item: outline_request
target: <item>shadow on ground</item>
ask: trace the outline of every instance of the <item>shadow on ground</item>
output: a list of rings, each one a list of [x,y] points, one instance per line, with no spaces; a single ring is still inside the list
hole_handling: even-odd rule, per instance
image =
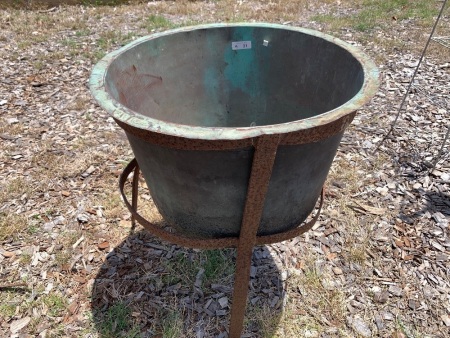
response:
[[[409,196],[406,196],[404,202],[401,206],[400,211],[399,218],[407,224],[414,224],[419,219],[427,214],[435,219],[436,222],[444,221],[446,216],[450,216],[450,197],[448,194],[438,191],[426,191],[421,188],[410,191]]]
[[[129,236],[108,255],[95,279],[92,291],[91,305],[95,326],[101,337],[227,337],[236,253],[234,249],[212,250],[196,250],[182,248],[176,245],[161,242],[143,230]],[[271,336],[275,332],[281,316],[281,312],[285,292],[279,271],[267,247],[257,247],[253,253],[252,273],[245,325],[246,337]]]

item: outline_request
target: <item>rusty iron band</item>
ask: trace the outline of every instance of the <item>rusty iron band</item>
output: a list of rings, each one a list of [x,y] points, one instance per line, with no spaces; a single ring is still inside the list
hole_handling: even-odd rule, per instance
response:
[[[137,201],[137,194],[139,167],[135,158],[126,167],[119,178],[119,188],[123,199],[126,206],[132,215],[132,219],[138,222],[152,234],[166,241],[186,247],[203,249],[237,247],[239,242],[239,237],[231,237],[215,239],[199,239],[191,238],[178,234],[169,232],[158,226],[148,221],[137,212],[137,208],[133,208],[133,206],[128,200],[124,191],[124,187],[127,180],[131,173],[135,170],[135,178],[133,178],[133,193]],[[312,228],[318,219],[323,205],[324,197],[324,189],[322,189],[318,209],[314,217],[306,223],[288,231],[271,235],[259,236],[256,237],[256,245],[272,244],[299,236]],[[132,203],[137,207],[136,202]]]
[[[196,139],[191,139],[154,132],[132,126],[115,118],[116,123],[128,133],[133,135],[147,142],[169,148],[184,150],[200,150],[204,151],[213,150],[229,150],[245,148],[254,146],[255,141],[265,136],[263,135],[251,138],[229,140],[221,139],[212,140]],[[279,145],[296,145],[317,142],[335,135],[345,130],[352,121],[357,112],[353,112],[329,123],[317,126],[312,128],[304,129],[284,134],[276,134],[279,139]],[[276,135],[266,135],[267,137]]]

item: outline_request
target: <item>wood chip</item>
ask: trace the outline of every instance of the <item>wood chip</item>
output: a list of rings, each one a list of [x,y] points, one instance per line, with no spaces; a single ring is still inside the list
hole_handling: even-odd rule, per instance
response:
[[[10,258],[15,256],[15,253],[14,252],[4,251],[0,251],[0,255],[1,255],[6,258]]]
[[[396,330],[393,334],[392,338],[407,338],[407,337],[402,331],[398,330]]]
[[[393,294],[394,296],[401,297],[403,296],[403,290],[399,287],[395,285],[391,285],[388,289],[389,293]]]
[[[76,314],[80,306],[80,305],[76,300],[74,301],[69,305],[67,309],[71,315],[72,315]]]
[[[31,320],[31,317],[28,316],[17,320],[12,321],[10,325],[10,330],[13,334],[18,332],[29,324]]]
[[[450,316],[448,315],[442,315],[441,318],[444,323],[447,327],[450,327]]]
[[[359,208],[354,208],[358,211],[362,212],[366,212],[370,214],[377,215],[384,215],[386,212],[387,211],[383,208],[379,208],[366,205],[361,203],[357,201],[355,201],[355,202]]]
[[[8,289],[12,288],[27,287],[27,284],[19,282],[17,283],[8,283],[0,284],[0,289]]]
[[[86,282],[86,278],[78,275],[76,275],[72,277],[74,281],[75,281],[79,283],[84,283]]]
[[[89,209],[85,210],[90,214],[93,215],[97,215],[97,211],[93,209]]]
[[[384,291],[380,292],[378,292],[374,294],[374,301],[378,303],[383,304],[387,303],[389,299],[389,295],[388,292]]]
[[[361,336],[364,337],[371,337],[372,335],[372,333],[369,327],[365,321],[359,317],[354,317],[351,324],[353,329]]]
[[[335,274],[337,275],[341,275],[343,274],[343,270],[341,268],[337,267],[333,267],[333,269],[332,269]]]
[[[92,174],[96,169],[95,167],[91,165],[85,172],[80,175],[84,178],[86,178]]]
[[[85,240],[85,238],[86,237],[82,236],[72,245],[72,248],[75,249],[81,242]]]
[[[226,297],[221,297],[223,298],[218,299],[219,305],[220,303],[221,308],[224,308],[228,306],[228,298]]]
[[[98,248],[101,250],[107,249],[110,245],[108,241],[104,241],[98,244]]]

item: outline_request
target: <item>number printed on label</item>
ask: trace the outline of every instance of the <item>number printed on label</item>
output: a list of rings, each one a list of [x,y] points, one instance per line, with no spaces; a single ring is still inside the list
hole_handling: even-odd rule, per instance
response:
[[[238,41],[236,42],[232,42],[232,49],[234,50],[247,49],[251,49],[251,41]]]

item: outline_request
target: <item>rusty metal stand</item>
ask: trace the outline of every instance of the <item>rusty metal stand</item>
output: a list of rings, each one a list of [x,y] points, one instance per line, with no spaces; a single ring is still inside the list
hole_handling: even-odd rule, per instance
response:
[[[247,301],[251,264],[253,249],[256,245],[274,243],[293,238],[311,229],[319,217],[323,202],[324,195],[323,188],[317,213],[309,222],[294,229],[274,235],[258,236],[257,233],[264,207],[264,203],[280,139],[279,135],[266,135],[259,138],[254,146],[255,150],[240,233],[239,237],[212,239],[194,239],[185,237],[179,234],[168,232],[144,219],[137,211],[138,203],[139,166],[135,158],[125,169],[120,178],[119,187],[125,203],[132,215],[132,229],[134,229],[136,221],[141,224],[154,235],[164,240],[187,247],[200,248],[214,248],[237,247],[237,254],[235,278],[233,293],[229,334],[229,338],[239,338],[243,329],[244,319]],[[132,185],[132,203],[130,204],[124,192],[125,181],[134,169]]]
[[[253,250],[256,243],[257,232],[264,207],[264,203],[277,150],[279,139],[279,135],[271,136],[261,137],[256,145],[247,195],[237,250],[237,257],[235,278],[233,296],[232,295],[233,305],[231,311],[231,316],[229,334],[231,338],[240,337],[243,327],[248,291],[248,285],[250,277],[251,261]]]
[[[132,209],[137,212],[138,202],[138,189],[139,179],[140,169],[138,164],[136,162],[136,165],[134,171],[132,185]],[[134,232],[136,225],[136,220],[134,214],[132,214],[131,219],[132,227],[130,232]]]

